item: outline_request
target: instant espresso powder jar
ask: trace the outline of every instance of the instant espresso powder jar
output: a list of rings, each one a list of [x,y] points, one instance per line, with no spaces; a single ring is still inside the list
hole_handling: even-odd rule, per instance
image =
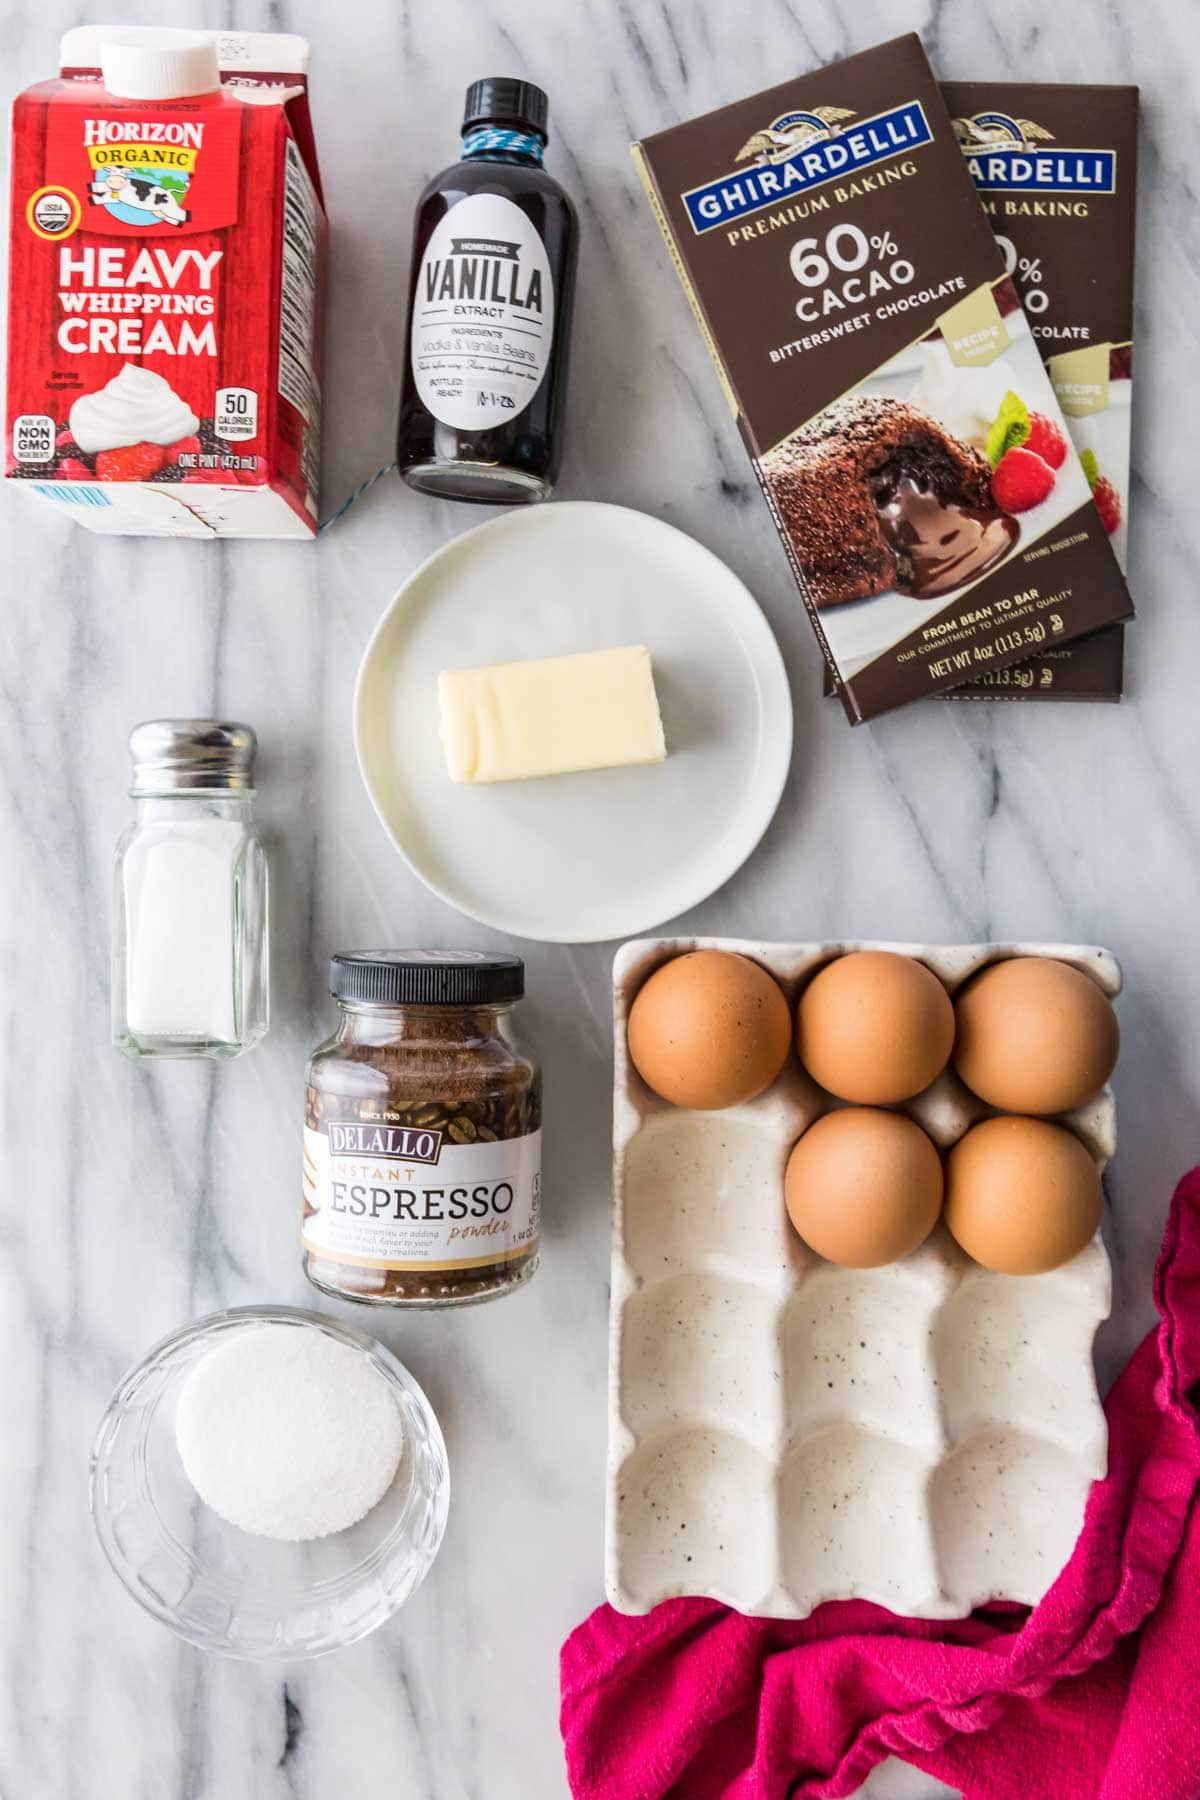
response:
[[[315,1051],[308,1066],[304,1140],[302,1241],[306,1274],[316,1287],[340,1298],[387,1305],[446,1306],[489,1300],[527,1283],[537,1268],[540,1212],[541,1072],[512,1036],[511,1015],[525,988],[521,958],[472,952],[396,950],[338,954],[330,965],[330,989],[342,1013],[337,1031]]]

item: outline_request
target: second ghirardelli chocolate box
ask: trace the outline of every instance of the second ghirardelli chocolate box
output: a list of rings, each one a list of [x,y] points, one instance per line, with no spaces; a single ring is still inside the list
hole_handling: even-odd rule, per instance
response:
[[[1132,607],[1077,457],[1048,461],[1037,450],[1065,433],[1063,417],[919,40],[913,34],[652,137],[635,148],[641,172],[739,424],[848,715],[854,722],[988,674],[1132,614]]]
[[[941,85],[965,159],[1021,297],[1118,562],[1126,569],[1129,506],[1138,91],[1135,87],[1028,83],[948,82]],[[1122,631],[1112,627],[1095,645],[1058,665],[1039,665],[1028,688],[1006,691],[1031,697],[1119,699],[1121,693]]]

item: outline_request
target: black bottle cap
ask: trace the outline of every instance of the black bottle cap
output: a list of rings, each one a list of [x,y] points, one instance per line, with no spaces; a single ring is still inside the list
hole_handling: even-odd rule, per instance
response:
[[[548,140],[548,101],[545,92],[532,83],[513,78],[486,78],[473,82],[467,90],[462,129],[464,133],[473,128],[489,124],[520,126]]]
[[[399,950],[381,950],[334,955],[330,968],[330,991],[336,999],[388,1005],[433,1005],[462,1006],[499,1004],[521,998],[524,991],[524,964],[520,957],[478,952]]]

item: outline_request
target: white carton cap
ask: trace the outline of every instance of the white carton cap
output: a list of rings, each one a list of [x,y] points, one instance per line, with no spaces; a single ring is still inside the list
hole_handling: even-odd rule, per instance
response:
[[[112,95],[139,100],[161,100],[188,97],[210,92],[221,86],[215,39],[208,34],[184,31],[158,31],[144,33],[132,28],[106,31],[100,45],[100,67],[104,85]]]

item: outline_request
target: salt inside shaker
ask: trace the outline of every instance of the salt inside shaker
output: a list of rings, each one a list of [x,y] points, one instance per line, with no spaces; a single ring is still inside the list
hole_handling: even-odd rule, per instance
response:
[[[253,1047],[265,1035],[269,1020],[267,862],[253,822],[255,734],[247,725],[204,719],[146,721],[132,730],[134,820],[118,844],[115,873],[112,1002],[114,1044],[130,1057],[234,1057]]]

